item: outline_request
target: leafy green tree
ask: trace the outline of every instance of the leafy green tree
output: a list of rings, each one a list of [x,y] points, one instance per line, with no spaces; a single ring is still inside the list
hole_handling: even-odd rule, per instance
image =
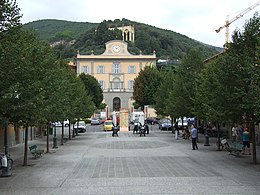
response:
[[[7,117],[11,123],[23,125],[26,129],[27,134],[29,125],[44,124],[48,124],[49,121],[63,120],[69,118],[88,116],[93,112],[94,105],[84,87],[82,81],[76,79],[76,75],[69,70],[67,63],[60,61],[56,61],[56,57],[48,44],[41,42],[35,34],[29,31],[17,30],[8,30],[1,42],[0,48],[1,68],[0,78],[2,81],[0,85],[1,90],[0,95],[0,117]],[[27,152],[28,148],[26,135],[25,146],[24,165],[27,165]],[[81,111],[79,116],[79,111]]]
[[[203,66],[202,56],[200,52],[195,50],[191,50],[184,58],[181,65],[171,77],[173,82],[168,90],[168,95],[165,101],[167,105],[165,109],[167,113],[171,116],[176,118],[181,117],[187,116],[186,117],[195,115],[195,98],[197,87],[197,75],[201,70]]]
[[[169,91],[172,89],[175,82],[175,73],[173,70],[169,69],[160,72],[161,76],[161,79],[160,84],[155,93],[155,98],[154,109],[155,109],[157,114],[159,115],[166,116],[170,116],[176,112],[174,112],[175,108],[171,106],[174,106],[174,104],[169,105],[168,100],[169,102],[170,95]]]
[[[259,107],[258,103],[260,87],[260,71],[256,62],[258,61],[259,45],[259,32],[260,20],[257,12],[245,25],[243,31],[235,30],[232,37],[232,42],[228,44],[228,48],[224,54],[216,60],[206,66],[200,75],[200,82],[198,86],[198,91],[199,91],[197,100],[203,103],[204,107],[200,107],[201,112],[211,119],[220,122],[235,122],[246,123],[250,130],[251,130],[253,143],[253,160],[256,164],[254,123],[259,120]]]
[[[43,76],[46,69],[43,65],[48,63],[51,57],[42,44],[38,40],[35,35],[29,32],[18,30],[8,30],[1,42],[2,43],[0,48],[1,52],[1,70],[2,74],[0,75],[3,82],[1,86],[0,105],[0,114],[4,113],[4,116],[8,118],[11,123],[19,123],[26,127],[26,136],[28,132],[28,126],[36,124],[36,122],[40,120],[41,115],[38,109],[42,104],[43,102],[44,85],[42,83]],[[26,137],[25,144],[24,165],[27,165],[27,135]]]
[[[229,88],[225,88],[225,85],[221,85],[220,80],[223,79],[223,66],[225,66],[225,62],[220,64],[217,60],[216,62],[207,65],[207,67],[200,73],[199,74],[198,79],[199,77],[199,82],[197,88],[197,92],[195,100],[197,105],[196,110],[196,114],[198,118],[203,119],[207,119],[214,122],[218,121],[219,122],[224,120],[225,116],[224,116],[226,112],[225,107],[226,104],[231,103],[225,99],[224,99],[230,92],[227,91],[231,90],[233,90]]]
[[[243,32],[235,31],[232,37],[232,41],[229,45],[228,50],[220,57],[205,67],[200,76],[199,92],[197,100],[204,103],[204,108],[200,109],[201,113],[207,113],[207,117],[217,120],[235,122],[242,122],[244,118],[249,116],[251,117],[258,113],[257,108],[256,101],[259,88],[259,70],[255,64],[257,54],[259,51],[259,28],[259,18],[257,14],[245,25],[245,29]]]
[[[0,39],[1,37],[3,32],[12,28],[15,27],[21,26],[20,20],[22,16],[20,14],[20,9],[17,4],[16,1],[17,0],[3,0],[1,1],[0,2]]]
[[[152,66],[147,66],[142,70],[140,71],[138,77],[135,78],[134,83],[134,87],[133,85],[134,90],[133,94],[133,98],[136,102],[139,105],[143,108],[146,105],[153,105],[155,102],[154,95],[158,88],[160,81],[160,76],[159,72],[156,67]]]
[[[103,96],[103,92],[99,83],[97,79],[91,75],[82,73],[82,74],[79,75],[79,77],[83,82],[85,86],[85,88],[88,93],[92,98],[92,100],[94,103],[96,108],[99,108],[102,102],[104,97]]]

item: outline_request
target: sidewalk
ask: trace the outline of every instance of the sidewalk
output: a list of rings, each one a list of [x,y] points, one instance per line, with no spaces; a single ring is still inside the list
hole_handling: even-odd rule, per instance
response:
[[[228,194],[260,194],[260,164],[256,165],[252,164],[252,156],[246,155],[239,157],[232,156],[225,151],[217,151],[214,138],[210,138],[210,146],[204,146],[204,137],[200,134],[198,146],[199,150],[192,151],[190,140],[175,139],[175,135],[170,132],[157,130],[157,128],[151,128],[150,133],[144,137],[131,132],[119,132],[119,137],[112,137],[110,132],[88,132],[67,141],[56,149],[52,149],[52,141],[50,141],[50,153],[44,154],[42,158],[34,159],[32,155],[28,153],[28,167],[22,166],[23,158],[23,144],[9,148],[9,152],[14,160],[14,166],[12,177],[0,178],[0,194],[112,194]],[[45,136],[44,138],[33,141],[40,147],[46,147]],[[260,161],[259,147],[257,145],[257,159]]]

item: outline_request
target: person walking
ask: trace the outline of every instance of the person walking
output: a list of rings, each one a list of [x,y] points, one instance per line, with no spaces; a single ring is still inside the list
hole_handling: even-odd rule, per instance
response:
[[[232,131],[232,142],[236,142],[237,136],[238,136],[237,133],[238,129],[236,124],[234,124],[231,131]]]
[[[247,146],[248,150],[250,156],[251,155],[250,148],[250,138],[248,130],[248,128],[245,128],[245,130],[242,135],[243,146],[243,150],[242,154],[244,155],[245,153],[245,149]]]
[[[198,151],[197,141],[198,133],[198,132],[194,124],[192,125],[191,126],[191,131],[192,145],[192,150],[193,150],[197,149]]]

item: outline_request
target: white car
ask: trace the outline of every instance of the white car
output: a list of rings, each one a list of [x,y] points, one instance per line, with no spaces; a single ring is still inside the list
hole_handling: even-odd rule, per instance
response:
[[[57,127],[61,127],[63,125],[58,121],[56,122],[51,123],[53,124],[53,126]]]
[[[78,130],[78,132],[82,132],[82,133],[86,132],[86,125],[85,121],[79,121],[75,123],[74,126],[74,130]]]
[[[69,125],[69,120],[68,119],[63,122],[65,127],[68,127]]]
[[[190,124],[188,123],[192,124],[195,123],[195,118],[191,118],[183,117],[183,123],[182,125],[182,120],[180,117],[178,120],[178,125],[180,128],[183,124],[184,127],[186,127]]]
[[[52,124],[57,127],[61,127],[62,125],[63,124],[59,121],[55,122]],[[65,120],[63,123],[65,127],[68,127],[69,125],[69,120]]]

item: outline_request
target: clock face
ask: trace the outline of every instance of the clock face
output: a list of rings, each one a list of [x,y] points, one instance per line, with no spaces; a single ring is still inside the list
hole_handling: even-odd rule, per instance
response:
[[[120,46],[116,45],[115,46],[114,44],[113,49],[115,52],[119,52],[120,50]]]

